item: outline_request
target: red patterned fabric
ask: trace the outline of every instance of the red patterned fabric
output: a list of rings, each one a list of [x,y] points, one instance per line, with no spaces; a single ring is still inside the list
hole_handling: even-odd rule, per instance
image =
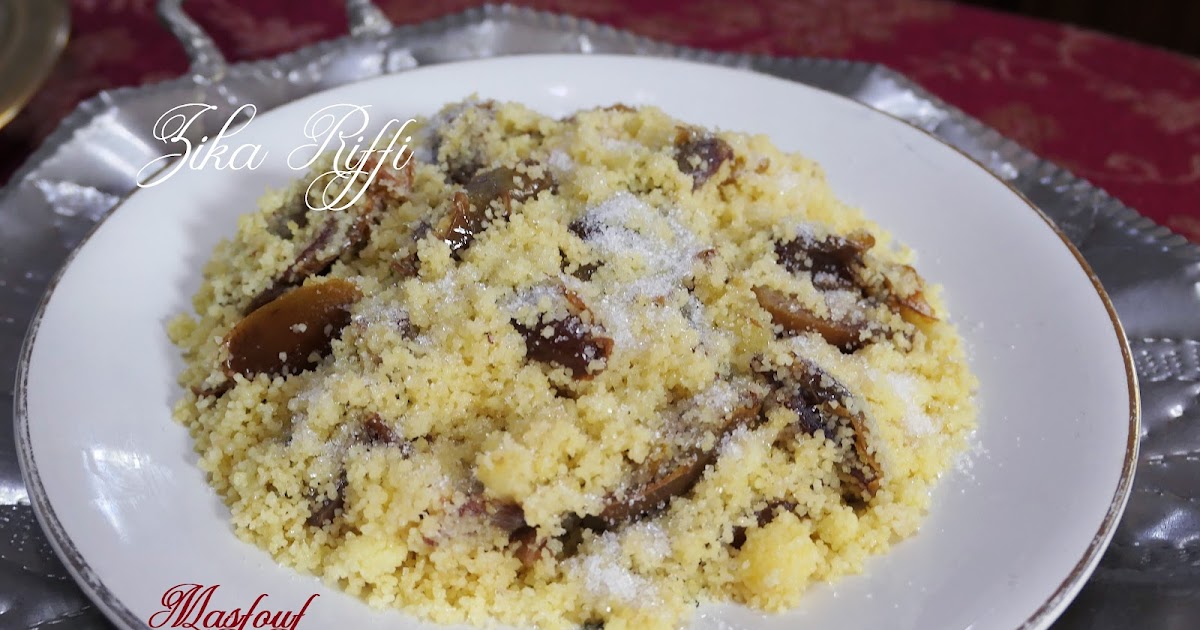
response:
[[[883,63],[908,75],[938,95],[1033,150],[1087,178],[1140,211],[1200,243],[1200,61],[1080,29],[930,0],[534,0],[518,2],[540,9],[569,13],[668,42],[738,52],[839,57]],[[72,38],[52,76],[24,112],[0,133],[0,183],[7,177],[76,103],[102,89],[157,81],[179,75],[187,68],[185,56],[154,15],[155,0],[73,0]],[[189,0],[185,6],[233,60],[267,57],[346,32],[342,0]],[[464,10],[478,1],[376,0],[395,23],[412,23]]]

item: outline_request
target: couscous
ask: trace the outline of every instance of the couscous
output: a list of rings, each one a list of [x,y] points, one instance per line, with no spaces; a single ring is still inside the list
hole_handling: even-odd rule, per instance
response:
[[[795,607],[810,584],[862,571],[868,559],[917,531],[934,483],[963,449],[974,423],[973,378],[938,292],[909,266],[913,254],[831,192],[817,163],[777,150],[768,139],[689,126],[652,107],[611,106],[554,119],[517,104],[470,100],[448,106],[413,134],[411,161],[385,165],[352,209],[316,212],[305,204],[309,178],[268,194],[208,262],[193,314],[178,317],[168,331],[188,361],[175,417],[191,431],[204,473],[230,509],[235,534],[299,571],[310,572],[374,605],[438,622],[542,627],[673,628],[686,621],[698,603],[733,601],[771,612]]]

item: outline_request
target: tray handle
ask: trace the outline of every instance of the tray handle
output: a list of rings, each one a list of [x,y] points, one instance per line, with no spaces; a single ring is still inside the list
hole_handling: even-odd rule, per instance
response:
[[[223,78],[227,68],[227,61],[211,37],[194,21],[187,15],[182,6],[184,0],[159,0],[157,7],[158,14],[163,23],[180,42],[190,62],[190,71],[199,82],[217,82]]]
[[[372,0],[346,0],[345,2],[350,34],[355,37],[374,35],[381,35],[391,30],[393,25]]]
[[[181,44],[190,62],[190,71],[197,80],[204,82],[217,82],[223,78],[228,67],[228,61],[210,36],[193,20],[189,17],[183,7],[184,0],[159,0],[157,6],[159,17]],[[393,25],[371,0],[344,0],[350,32],[353,37],[380,35],[389,31]]]

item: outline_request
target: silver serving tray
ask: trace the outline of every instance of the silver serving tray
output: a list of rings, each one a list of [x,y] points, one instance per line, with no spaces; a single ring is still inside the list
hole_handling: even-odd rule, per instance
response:
[[[193,65],[187,76],[154,85],[106,91],[78,106],[0,191],[0,384],[0,422],[11,422],[15,370],[24,333],[50,278],[96,221],[134,188],[137,170],[163,151],[150,132],[153,122],[170,106],[193,101],[235,105],[252,101],[262,111],[327,88],[370,77],[443,62],[522,53],[621,53],[675,57],[763,72],[842,94],[909,122],[960,149],[1019,190],[1052,219],[1082,253],[1113,300],[1128,335],[1141,382],[1143,409],[1143,439],[1135,489],[1114,540],[1088,584],[1055,628],[1200,628],[1200,339],[1200,248],[1145,218],[1087,182],[1033,154],[927,92],[900,74],[878,64],[809,58],[777,58],[711,52],[668,45],[579,19],[506,6],[489,6],[418,25],[393,28],[369,0],[346,0],[352,34],[265,61],[228,65],[210,38],[183,13],[180,0],[159,0],[160,15],[186,48]],[[19,470],[12,431],[0,431],[0,628],[111,628],[69,577],[35,520]],[[193,140],[214,130],[196,128]]]

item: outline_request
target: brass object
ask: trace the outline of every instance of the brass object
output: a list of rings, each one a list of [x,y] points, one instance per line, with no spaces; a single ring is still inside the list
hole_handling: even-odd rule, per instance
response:
[[[4,127],[30,99],[49,73],[67,41],[69,29],[69,11],[66,0],[4,0],[0,5],[0,128]]]

